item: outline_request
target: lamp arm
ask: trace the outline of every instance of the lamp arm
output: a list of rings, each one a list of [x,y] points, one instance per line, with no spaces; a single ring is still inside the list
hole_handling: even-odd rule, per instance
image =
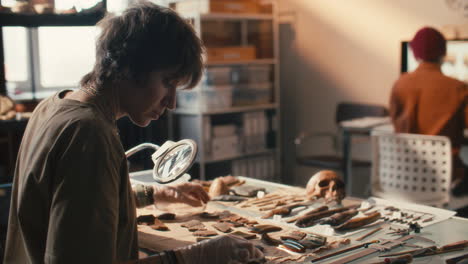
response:
[[[151,148],[155,150],[155,151],[159,149],[160,147],[157,145],[150,143],[143,143],[130,149],[125,152],[125,154],[127,158],[140,151],[144,149]]]

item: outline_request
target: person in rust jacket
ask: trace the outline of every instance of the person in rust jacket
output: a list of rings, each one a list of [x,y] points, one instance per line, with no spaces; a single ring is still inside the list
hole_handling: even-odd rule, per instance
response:
[[[468,93],[468,88],[465,83],[445,75],[441,72],[441,67],[446,51],[446,40],[440,32],[430,27],[424,27],[416,33],[410,44],[415,57],[420,63],[415,71],[403,74],[395,83],[392,90],[390,100],[390,113],[396,133],[410,133],[447,136],[451,141],[453,153],[453,194],[458,195],[468,189],[464,175],[464,167],[458,155],[464,139],[463,132],[468,123],[468,109],[467,105]]]

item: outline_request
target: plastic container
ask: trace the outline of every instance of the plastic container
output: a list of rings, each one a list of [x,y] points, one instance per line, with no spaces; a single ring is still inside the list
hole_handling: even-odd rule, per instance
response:
[[[203,111],[228,108],[232,106],[233,92],[233,85],[223,85],[221,86],[203,86],[203,88],[200,87],[193,90],[182,90],[177,93],[177,103],[178,107],[188,109],[194,109],[198,110]]]
[[[272,88],[272,83],[257,83],[253,84],[242,84],[236,85],[233,94],[233,106],[240,106],[262,104],[266,104],[271,102]]]
[[[233,69],[232,73],[233,79],[235,83],[265,83],[271,81],[271,65],[249,65],[247,66],[240,66]]]
[[[209,67],[211,68],[207,68],[203,77],[203,83],[206,85],[227,85],[231,84],[232,80],[232,69],[229,67]]]

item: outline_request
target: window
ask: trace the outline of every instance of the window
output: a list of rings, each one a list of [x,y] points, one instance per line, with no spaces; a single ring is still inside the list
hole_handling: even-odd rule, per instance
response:
[[[37,29],[37,46],[38,50],[35,68],[36,79],[35,86],[38,93],[48,92],[68,88],[76,88],[82,76],[91,70],[95,61],[95,43],[98,31],[96,27],[41,27]]]
[[[95,60],[95,43],[100,29],[94,26],[70,26],[68,27],[41,27],[35,28],[13,27],[3,27],[3,39],[5,63],[5,76],[8,95],[16,100],[42,99],[62,89],[77,88],[82,76],[92,70]],[[78,11],[95,6],[101,0],[55,0],[55,9],[68,9],[75,6]],[[111,0],[107,2],[108,11],[119,13],[128,5],[129,0]],[[5,0],[1,3],[6,6],[11,6],[15,4],[15,0]]]
[[[20,27],[3,27],[3,38],[5,66],[5,71],[6,85],[8,93],[13,99],[23,99],[25,93],[29,93],[26,97],[31,97],[31,91],[32,83],[30,69],[30,56],[28,31],[24,28]]]

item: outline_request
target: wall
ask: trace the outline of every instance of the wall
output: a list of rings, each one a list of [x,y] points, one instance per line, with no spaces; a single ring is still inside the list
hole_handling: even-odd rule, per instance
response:
[[[400,41],[411,39],[414,33],[423,26],[432,26],[437,28],[449,24],[468,24],[468,18],[448,7],[445,0],[344,0],[278,0],[278,7],[280,18],[280,65],[281,69],[282,131],[284,167],[283,180],[288,183],[303,184],[310,176],[313,170],[295,165],[293,138],[301,131],[317,130],[321,131],[337,129],[334,123],[334,113],[336,104],[340,101],[351,101],[382,104],[386,105],[392,84],[399,77],[400,63]],[[324,141],[320,145],[312,146],[320,152],[326,148]],[[370,154],[362,149],[357,155]]]

